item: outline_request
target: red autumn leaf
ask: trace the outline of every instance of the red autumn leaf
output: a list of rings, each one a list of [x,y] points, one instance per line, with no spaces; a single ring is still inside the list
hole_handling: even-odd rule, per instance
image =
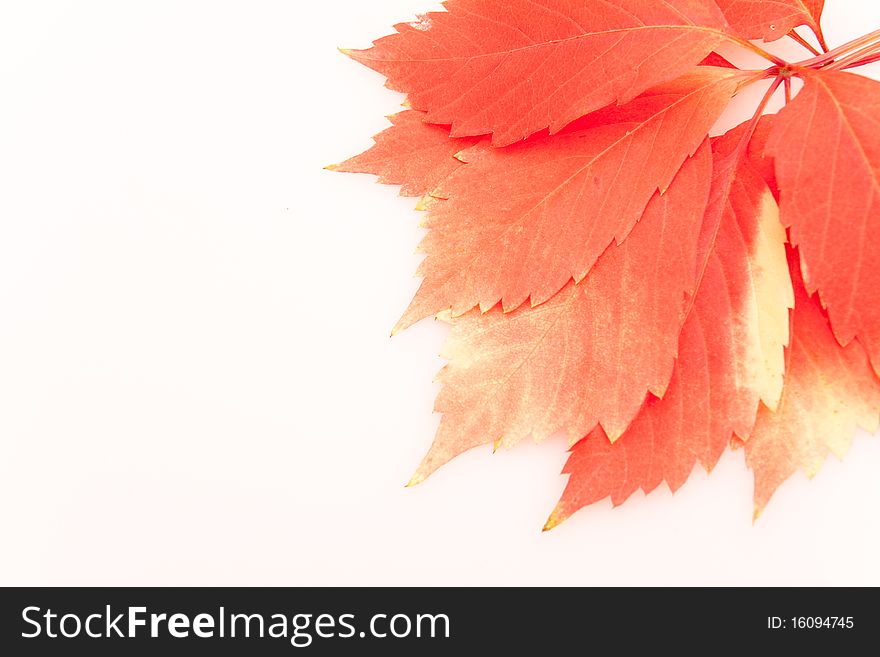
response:
[[[624,430],[641,405],[648,391],[662,396],[671,375],[687,295],[694,291],[698,237],[709,194],[711,159],[708,144],[684,165],[664,196],[656,193],[642,219],[622,246],[611,246],[587,278],[577,285],[573,283],[537,309],[525,307],[506,315],[499,308],[482,315],[474,312],[456,319],[443,355],[450,361],[438,378],[444,385],[434,408],[444,414],[434,444],[414,478],[418,482],[455,455],[475,446],[500,440],[509,446],[530,435],[539,440],[555,432],[565,432],[574,441],[600,423],[613,438]]]
[[[681,486],[697,463],[711,470],[727,445],[744,445],[756,478],[755,501],[760,510],[781,481],[800,468],[812,475],[829,452],[842,454],[856,427],[877,428],[880,405],[880,274],[869,256],[880,247],[880,85],[843,71],[880,60],[880,30],[829,50],[821,33],[821,0],[602,0],[578,3],[555,0],[449,0],[446,12],[429,14],[352,56],[387,75],[389,87],[407,93],[416,111],[402,113],[368,152],[342,164],[341,169],[374,173],[383,181],[399,183],[427,210],[422,286],[397,329],[435,313],[452,324],[436,407],[443,415],[434,443],[412,480],[416,484],[452,457],[472,447],[566,433],[571,444],[568,487],[547,526],[606,496],[618,505],[638,489]],[[772,84],[749,122],[707,143],[707,133],[739,87],[769,79]],[[723,43],[736,44],[769,61],[769,68],[741,71],[714,50]],[[774,40],[787,34],[809,52],[802,61],[788,62],[746,39]],[[784,89],[786,106],[777,117],[762,116],[774,94]],[[824,52],[818,53],[794,28],[812,28]],[[786,259],[786,227],[794,244]],[[792,77],[806,82],[797,97]]]
[[[844,346],[857,336],[867,348],[875,369],[880,373],[880,266],[876,260],[880,249],[880,83],[847,72],[824,71],[805,74],[805,87],[792,103],[780,112],[766,149],[774,159],[781,193],[782,222],[791,229],[792,243],[799,248],[805,281],[809,292],[818,291],[823,304],[827,308],[835,335]]]
[[[418,271],[425,279],[397,329],[450,308],[457,316],[478,305],[485,311],[501,301],[505,311],[513,310],[530,298],[533,306],[547,301],[571,279],[580,282],[612,240],[623,241],[640,217],[653,193],[668,186],[684,160],[695,151],[742,81],[739,71],[704,66],[684,77],[651,90],[629,104],[595,113],[560,135],[535,139],[504,149],[495,149],[484,142],[458,155],[466,163],[440,184],[426,204],[429,214],[425,224],[429,231],[420,248],[429,254]]]
[[[548,127],[553,134],[579,117],[613,102],[625,103],[651,87],[684,74],[725,39],[726,22],[714,2],[705,0],[603,0],[599,3],[558,0],[446,0],[446,11],[429,13],[417,22],[396,25],[397,34],[380,39],[367,51],[345,51],[355,59],[387,76],[389,88],[407,93],[414,109],[427,111],[430,123],[451,124],[453,136],[469,136],[493,133],[494,145],[508,145]]]
[[[799,469],[812,478],[830,453],[842,457],[849,448],[858,427],[873,432],[877,430],[880,416],[880,382],[873,372],[864,349],[856,341],[843,348],[835,339],[818,300],[809,296],[801,281],[795,280],[795,308],[791,324],[791,345],[788,351],[785,383],[781,399],[775,412],[765,408],[760,411],[754,430],[745,443],[747,463],[754,471],[756,516],[761,512],[778,486]],[[797,269],[796,258],[792,257],[793,270]]]
[[[665,481],[673,492],[684,483],[698,462],[710,471],[734,434],[747,438],[754,423],[760,400],[774,406],[782,388],[783,346],[787,341],[788,311],[793,302],[785,254],[785,234],[779,222],[776,201],[750,161],[738,157],[749,135],[743,126],[713,143],[715,166],[712,207],[707,214],[707,231],[715,236],[706,260],[705,272],[679,339],[679,355],[669,387],[662,399],[652,396],[621,438],[612,445],[600,428],[575,445],[564,471],[570,475],[566,489],[546,528],[552,528],[582,507],[608,497],[618,506],[639,488],[648,493]]]
[[[413,110],[408,110],[389,117],[393,125],[374,137],[375,145],[364,153],[328,169],[344,172],[377,174],[381,183],[401,185],[401,196],[421,196],[427,193],[460,166],[461,162],[454,157],[457,153],[476,144],[480,140],[473,138],[450,139],[448,127],[438,126],[425,123],[423,114]]]
[[[770,42],[784,37],[796,27],[803,25],[808,25],[824,43],[820,26],[821,16],[824,8],[825,0],[715,0],[732,28],[739,34],[748,39],[761,39]]]

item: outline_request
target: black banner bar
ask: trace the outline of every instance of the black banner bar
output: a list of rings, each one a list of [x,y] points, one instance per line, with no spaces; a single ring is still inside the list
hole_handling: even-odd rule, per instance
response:
[[[513,588],[508,589],[410,588],[7,588],[0,593],[0,655],[86,654],[91,655],[278,655],[302,653],[312,655],[446,655],[486,648],[511,654],[588,654],[614,648],[615,654],[630,654],[652,648],[679,655],[766,649],[824,649],[849,652],[858,646],[875,645],[880,637],[880,614],[875,589],[639,589],[635,588],[575,589]]]

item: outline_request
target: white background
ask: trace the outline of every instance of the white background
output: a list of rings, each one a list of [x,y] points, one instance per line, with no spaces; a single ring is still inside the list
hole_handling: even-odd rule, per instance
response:
[[[35,1],[0,4],[0,584],[325,584],[880,584],[880,441],[861,435],[843,465],[831,459],[811,484],[800,474],[782,487],[757,525],[752,525],[751,479],[740,454],[727,454],[711,477],[699,470],[674,498],[665,488],[613,511],[607,501],[585,510],[549,534],[539,530],[563,488],[564,443],[559,440],[491,456],[489,448],[468,453],[413,490],[403,486],[430,443],[437,421],[432,408],[443,328],[427,321],[391,341],[387,335],[417,286],[415,249],[421,234],[413,204],[370,178],[329,173],[321,168],[366,148],[402,99],[382,87],[381,77],[338,54],[336,46],[365,47],[393,24],[437,5],[425,0],[62,2]],[[836,45],[880,26],[880,6],[872,0],[828,0],[828,41]],[[759,89],[737,103],[753,106]]]

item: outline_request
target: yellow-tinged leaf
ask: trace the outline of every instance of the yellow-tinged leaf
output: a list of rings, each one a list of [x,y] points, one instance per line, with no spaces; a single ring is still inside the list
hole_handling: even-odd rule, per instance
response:
[[[815,296],[809,296],[801,281],[797,280],[795,286],[795,308],[791,324],[791,345],[787,354],[788,365],[782,397],[775,411],[765,408],[760,409],[753,433],[745,443],[747,463],[754,471],[756,516],[762,511],[777,488],[796,471],[801,470],[812,478],[830,453],[841,458],[850,447],[855,433],[860,428],[873,432],[877,430],[880,417],[880,382],[873,372],[867,354],[861,345],[855,341],[844,347],[836,341],[819,301]],[[793,271],[797,270],[796,257],[792,255]]]
[[[577,285],[572,282],[549,301],[535,308],[523,307],[506,315],[499,307],[483,315],[473,312],[452,320],[453,329],[443,355],[450,361],[439,376],[444,386],[434,408],[444,415],[433,445],[416,475],[418,481],[454,456],[473,447],[501,440],[507,447],[529,436],[539,440],[559,431],[575,441],[601,423],[612,439],[620,436],[639,409],[649,391],[662,396],[671,375],[687,299],[695,288],[697,246],[710,188],[712,158],[707,142],[683,167],[665,195],[656,194],[641,220],[625,243],[610,247],[587,278]]]

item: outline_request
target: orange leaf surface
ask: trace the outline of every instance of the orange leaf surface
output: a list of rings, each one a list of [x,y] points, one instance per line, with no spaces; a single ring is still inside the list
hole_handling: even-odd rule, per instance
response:
[[[554,526],[584,506],[609,497],[615,506],[639,490],[649,493],[663,483],[677,491],[698,464],[711,471],[727,446],[742,447],[755,474],[755,505],[759,512],[782,481],[800,468],[812,476],[829,453],[843,454],[859,426],[873,431],[880,423],[880,148],[880,83],[848,72],[880,60],[880,29],[829,49],[821,30],[822,0],[447,0],[444,11],[427,14],[366,50],[344,52],[387,76],[387,86],[408,95],[411,110],[397,115],[368,151],[335,168],[370,173],[420,199],[427,232],[422,242],[421,285],[394,332],[432,315],[452,324],[435,410],[442,415],[437,435],[410,483],[418,483],[453,457],[478,445],[511,446],[524,439],[566,434],[570,448],[567,487],[546,528]],[[770,84],[749,120],[720,137],[707,137],[741,86]],[[789,61],[757,44],[787,36],[813,55]],[[746,62],[745,53],[769,62],[744,71],[729,62]],[[778,115],[764,115],[783,91],[785,106]],[[821,54],[805,38],[804,26],[815,32]]]
[[[768,155],[766,147],[776,119],[775,115],[764,115],[760,120],[749,143],[748,152],[751,162],[755,169],[766,182],[778,203],[780,198],[774,160]]]
[[[712,206],[707,214],[707,230],[714,234],[713,246],[707,255],[705,272],[679,340],[679,356],[666,394],[661,398],[652,395],[622,437],[612,445],[600,428],[576,444],[563,471],[571,475],[562,497],[546,528],[552,528],[582,507],[608,497],[618,506],[640,488],[648,493],[665,481],[673,492],[684,483],[697,463],[711,470],[734,434],[746,438],[753,427],[760,400],[775,406],[782,388],[783,347],[788,337],[788,310],[794,305],[785,254],[785,234],[779,222],[776,201],[750,161],[738,157],[748,134],[743,126],[714,142],[715,171]]]
[[[454,157],[457,153],[476,144],[480,140],[473,138],[450,139],[448,127],[438,126],[424,123],[424,113],[408,110],[389,117],[393,125],[374,137],[375,145],[367,151],[340,164],[329,168],[336,171],[356,173],[368,173],[378,176],[381,183],[401,185],[401,196],[421,196],[427,193],[460,166],[461,162]]]
[[[766,150],[774,158],[781,194],[782,223],[791,228],[792,243],[799,248],[804,278],[809,292],[818,291],[823,305],[827,308],[835,335],[844,346],[857,336],[867,348],[875,369],[880,373],[880,267],[876,258],[880,250],[880,82],[845,72],[807,73],[805,88],[778,116]]]
[[[418,482],[452,457],[475,446],[500,440],[509,446],[530,435],[538,440],[557,432],[565,432],[573,442],[600,423],[613,438],[620,434],[638,411],[648,391],[662,396],[672,371],[687,295],[693,292],[696,281],[696,255],[701,224],[709,196],[711,158],[708,143],[684,165],[665,195],[655,194],[641,221],[622,245],[610,247],[587,278],[579,284],[572,283],[546,303],[536,308],[524,307],[507,315],[497,308],[483,315],[474,312],[456,319],[443,355],[450,360],[439,377],[444,386],[434,408],[444,414],[434,444],[413,479]]]
[[[820,21],[826,0],[716,0],[733,30],[747,39],[762,39],[769,42],[785,37],[793,28],[803,25],[809,26],[817,35],[821,35]]]
[[[737,89],[742,74],[727,68],[701,67],[686,76],[655,88],[627,105],[596,112],[558,136],[538,138],[504,149],[493,148],[484,142],[458,155],[467,165],[457,169],[434,190],[425,205],[429,212],[425,225],[430,230],[420,248],[428,253],[418,272],[425,278],[416,296],[397,327],[397,331],[425,317],[450,309],[455,317],[478,305],[485,311],[501,301],[504,311],[514,310],[531,297],[532,306],[544,303],[572,279],[580,282],[612,240],[622,242],[638,220],[655,191],[667,188],[686,157],[694,152]]]
[[[880,382],[873,372],[864,349],[856,341],[843,348],[835,339],[818,300],[809,296],[801,281],[795,280],[795,308],[791,324],[792,338],[787,357],[787,369],[782,397],[775,412],[765,408],[761,409],[752,435],[745,443],[747,463],[754,471],[756,516],[760,513],[780,484],[797,471],[802,470],[810,477],[816,474],[829,453],[841,458],[849,448],[858,427],[873,432],[877,430],[880,417]],[[792,257],[792,263],[796,269],[796,260]]]
[[[565,0],[446,0],[446,11],[429,13],[417,22],[395,25],[396,34],[377,40],[371,49],[344,52],[388,77],[388,87],[408,94],[413,109],[428,111],[428,121],[452,126],[452,136],[471,136],[492,133],[494,145],[508,145],[548,127],[553,134],[579,117],[614,102],[625,103],[651,87],[684,74],[725,39],[726,21],[712,0],[603,0],[599,2],[572,2]]]

